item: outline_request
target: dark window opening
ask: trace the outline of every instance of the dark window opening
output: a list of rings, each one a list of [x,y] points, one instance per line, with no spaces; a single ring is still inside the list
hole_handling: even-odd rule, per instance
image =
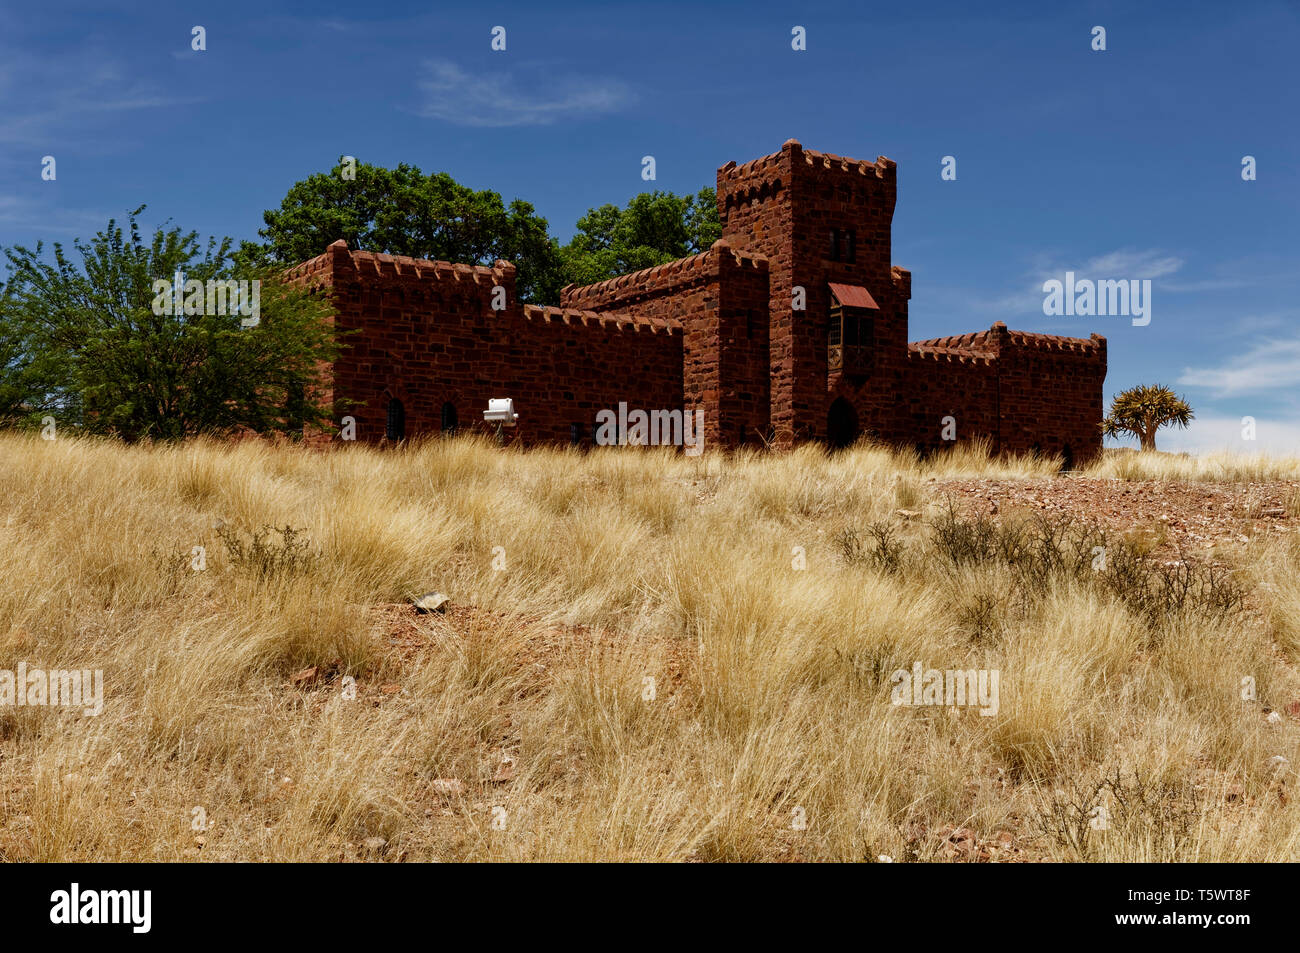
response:
[[[583,428],[581,423],[574,423],[570,424],[570,445],[576,447],[581,445]]]
[[[404,408],[401,401],[395,398],[390,398],[387,407],[386,429],[385,434],[388,441],[397,442],[405,439],[405,421]]]
[[[838,397],[830,406],[827,419],[827,441],[832,448],[840,449],[850,446],[857,438],[859,434],[858,417],[852,406],[842,397]]]
[[[455,406],[451,402],[447,402],[442,405],[441,411],[440,426],[442,432],[447,435],[451,435],[455,434],[458,428],[458,418]]]
[[[830,241],[830,251],[829,258],[834,261],[841,261],[849,263],[855,262],[856,254],[856,235],[854,229],[831,229],[829,233]]]

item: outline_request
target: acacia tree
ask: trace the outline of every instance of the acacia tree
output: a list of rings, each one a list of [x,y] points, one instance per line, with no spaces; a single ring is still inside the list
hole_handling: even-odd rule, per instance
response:
[[[244,242],[238,255],[245,261],[289,265],[320,255],[330,243],[342,237],[352,249],[475,264],[490,264],[499,257],[517,265],[516,288],[521,300],[557,305],[564,284],[584,285],[704,251],[722,234],[713,188],[706,188],[692,196],[657,191],[634,196],[623,209],[611,204],[590,209],[577,223],[574,238],[562,248],[548,233],[547,219],[538,216],[530,203],[517,199],[505,205],[499,193],[469,189],[445,173],[427,174],[405,162],[391,169],[365,163],[345,162],[343,156],[332,171],[312,174],[292,186],[278,208],[264,211],[263,244]]]
[[[1186,428],[1195,417],[1191,407],[1169,388],[1161,385],[1141,385],[1125,391],[1115,397],[1110,412],[1102,422],[1104,437],[1115,438],[1128,434],[1138,437],[1142,451],[1156,451],[1155,435],[1158,428],[1169,425]]]
[[[342,237],[352,249],[447,261],[489,265],[498,257],[517,265],[517,292],[523,300],[553,302],[563,284],[558,245],[549,237],[547,221],[538,215],[530,203],[517,199],[506,205],[498,192],[467,188],[445,173],[425,174],[417,167],[401,163],[394,170],[365,163],[346,164],[343,157],[329,173],[316,173],[292,185],[279,207],[264,212],[265,227],[259,231],[264,247],[245,242],[244,255],[262,254],[287,266],[321,255],[330,243]]]
[[[590,210],[577,223],[577,233],[561,251],[565,277],[568,282],[584,285],[661,264],[706,250],[722,234],[714,188],[705,188],[695,195],[679,196],[671,192],[658,191],[635,195],[623,210],[610,203]]]
[[[47,258],[42,246],[5,248],[9,276],[0,299],[0,396],[10,414],[35,423],[45,415],[90,433],[113,434],[128,440],[148,438],[176,439],[200,433],[228,433],[237,430],[297,432],[305,426],[328,427],[332,409],[318,402],[320,367],[338,354],[327,301],[309,291],[284,283],[275,270],[243,267],[231,257],[231,239],[209,240],[202,252],[195,232],[158,228],[147,244],[136,223],[143,206],[130,214],[127,233],[113,220],[89,242],[74,241],[78,262],[57,242]],[[194,281],[259,281],[260,318],[250,327],[239,312],[214,313],[209,304],[158,314],[156,280],[172,281],[177,272]]]

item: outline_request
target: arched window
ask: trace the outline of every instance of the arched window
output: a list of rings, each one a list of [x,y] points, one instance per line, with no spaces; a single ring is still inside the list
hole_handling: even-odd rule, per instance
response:
[[[446,402],[442,405],[440,423],[441,431],[445,434],[450,435],[454,434],[458,428],[458,418],[455,406],[450,402]]]
[[[405,439],[405,421],[404,408],[401,401],[395,398],[390,398],[387,406],[386,435],[387,440],[391,442],[397,442]]]

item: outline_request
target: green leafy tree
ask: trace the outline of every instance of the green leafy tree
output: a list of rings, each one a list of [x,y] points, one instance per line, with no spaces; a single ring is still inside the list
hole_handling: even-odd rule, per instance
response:
[[[74,242],[78,262],[56,243],[49,261],[41,246],[5,248],[8,274],[0,307],[0,406],[34,423],[49,413],[61,424],[132,440],[147,438],[173,439],[201,433],[226,433],[245,428],[260,432],[296,432],[305,425],[327,427],[331,410],[317,400],[320,367],[338,353],[326,300],[280,280],[277,270],[240,270],[230,255],[231,241],[211,239],[202,250],[195,232],[158,228],[146,244],[136,220],[143,207],[130,214],[128,233],[112,221],[88,243]],[[243,327],[248,311],[208,307],[193,298],[196,312],[224,310],[228,313],[162,313],[155,281],[172,281],[177,272],[196,281],[260,280],[260,313],[257,325]]]
[[[0,424],[12,424],[23,416],[31,390],[30,357],[26,354],[19,329],[10,322],[0,320]],[[8,313],[9,305],[8,289],[0,282],[0,317]]]
[[[1157,385],[1143,385],[1124,391],[1115,397],[1110,412],[1102,422],[1103,435],[1112,439],[1128,434],[1138,437],[1142,451],[1154,451],[1156,447],[1155,436],[1158,428],[1170,425],[1186,428],[1195,417],[1191,407],[1168,387]]]
[[[528,202],[517,199],[506,205],[498,192],[470,190],[445,173],[425,174],[417,167],[401,163],[393,170],[365,163],[345,168],[343,158],[329,173],[316,173],[292,186],[278,208],[264,212],[265,228],[258,231],[266,245],[245,244],[239,253],[246,261],[277,261],[288,266],[320,255],[330,243],[342,237],[350,248],[426,259],[488,264],[499,258],[515,263],[517,292],[523,300],[554,302],[563,283],[558,245],[549,237],[547,223]],[[355,171],[354,178],[345,178],[343,173]]]
[[[632,198],[623,210],[610,203],[591,210],[577,222],[577,232],[562,252],[566,280],[575,284],[585,285],[670,261],[706,250],[722,235],[714,188],[704,188],[695,196],[679,196],[669,192],[642,193]]]

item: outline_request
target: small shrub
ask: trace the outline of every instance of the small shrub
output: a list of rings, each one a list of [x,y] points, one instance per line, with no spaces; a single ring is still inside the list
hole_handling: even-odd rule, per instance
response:
[[[260,579],[305,574],[311,571],[322,557],[301,531],[287,525],[282,528],[266,527],[253,533],[247,540],[235,530],[224,524],[216,529],[232,562],[236,567],[250,572]]]
[[[902,570],[904,548],[895,528],[887,522],[877,521],[869,525],[862,534],[852,527],[842,530],[837,539],[841,553],[849,563],[866,564],[880,571],[896,574]]]
[[[991,592],[981,591],[970,596],[958,605],[956,611],[957,622],[975,643],[980,644],[986,642],[1000,630],[1002,616],[1005,609],[1003,601]]]
[[[1120,544],[1108,550],[1105,569],[1097,575],[1101,585],[1145,618],[1150,627],[1157,628],[1163,622],[1187,612],[1194,612],[1208,618],[1223,618],[1244,610],[1245,589],[1225,568],[1192,560],[1179,550],[1179,559],[1168,563],[1159,563],[1143,555],[1132,546]]]
[[[959,514],[950,497],[946,508],[930,525],[932,545],[942,559],[955,567],[965,564],[980,564],[990,562],[999,557],[1000,537],[998,524],[990,517],[984,514],[972,518]]]
[[[1136,771],[1129,780],[1117,768],[1115,772],[1087,785],[1074,780],[1068,781],[1068,790],[1057,790],[1044,807],[1036,811],[1031,821],[1037,831],[1071,854],[1073,859],[1087,861],[1097,859],[1101,851],[1100,840],[1112,831],[1129,843],[1139,841],[1148,844],[1163,859],[1173,859],[1193,832],[1200,810],[1198,794],[1190,785],[1179,788],[1153,785]]]

